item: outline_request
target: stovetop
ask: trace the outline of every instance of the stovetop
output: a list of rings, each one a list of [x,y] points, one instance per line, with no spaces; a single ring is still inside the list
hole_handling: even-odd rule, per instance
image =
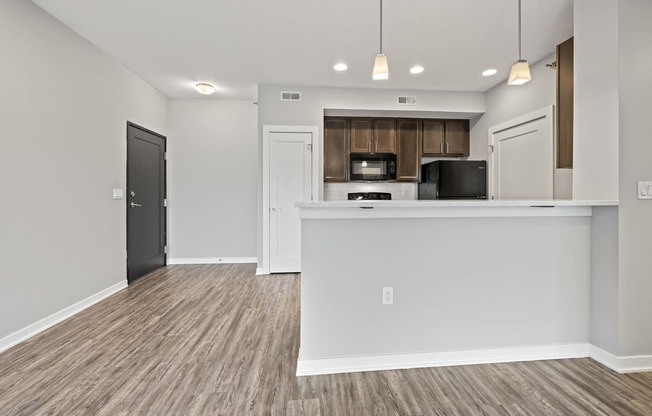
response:
[[[357,192],[353,193],[348,193],[348,200],[391,200],[391,193],[387,192]]]

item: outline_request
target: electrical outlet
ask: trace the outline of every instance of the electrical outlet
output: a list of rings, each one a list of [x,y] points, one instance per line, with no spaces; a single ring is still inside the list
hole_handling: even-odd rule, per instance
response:
[[[393,287],[383,287],[382,296],[382,301],[384,305],[389,305],[393,304]]]

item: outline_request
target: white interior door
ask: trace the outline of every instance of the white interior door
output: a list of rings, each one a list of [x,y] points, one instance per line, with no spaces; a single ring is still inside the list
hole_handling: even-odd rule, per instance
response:
[[[291,272],[300,272],[301,260],[301,224],[298,208],[294,205],[298,202],[310,201],[312,197],[312,133],[300,133],[284,132],[270,134],[269,194],[270,224],[270,272],[274,273]]]
[[[494,128],[490,129],[490,143],[493,149],[491,186],[493,199],[512,200],[526,199],[539,200],[553,199],[554,193],[554,150],[552,108],[548,108]]]

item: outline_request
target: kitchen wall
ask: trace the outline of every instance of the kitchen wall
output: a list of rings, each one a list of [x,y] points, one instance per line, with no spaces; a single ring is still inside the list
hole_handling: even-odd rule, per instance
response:
[[[650,99],[652,95],[652,43],[652,26],[652,2],[645,0],[620,0],[618,12],[619,50],[619,134],[620,140],[619,147],[620,249],[620,299],[622,319],[622,355],[629,356],[647,355],[652,367],[652,283],[649,258],[652,247],[652,200],[637,200],[637,180],[652,181],[652,139],[648,125],[652,107]]]
[[[170,238],[169,253],[170,263],[180,263],[234,261],[256,262],[256,239],[257,181],[258,169],[255,164],[257,157],[257,106],[251,101],[223,101],[199,99],[195,100],[169,100],[169,132],[168,155],[169,179],[168,186]]]
[[[28,0],[3,0],[0,4],[0,48],[2,55],[0,75],[0,185],[4,193],[0,211],[0,348],[8,346],[9,335],[103,290],[126,283],[126,235],[125,200],[112,200],[112,188],[124,188],[126,181],[126,130],[127,120],[167,135],[167,98]]]
[[[485,94],[480,92],[418,91],[382,89],[368,89],[267,85],[260,85],[258,91],[259,107],[258,117],[259,153],[258,165],[262,170],[262,125],[290,125],[317,126],[321,135],[323,131],[324,109],[339,110],[349,110],[340,114],[355,110],[368,110],[365,115],[394,116],[401,114],[408,116],[434,117],[452,113],[469,115],[468,119],[485,111]],[[280,91],[302,91],[302,102],[280,102]],[[398,95],[413,95],[417,97],[418,106],[402,106],[397,104]],[[258,204],[258,235],[262,236],[262,204]],[[319,155],[319,163],[314,168],[321,184],[323,158]],[[262,198],[262,171],[259,171],[259,179],[258,184],[259,202]],[[314,149],[322,149],[322,138],[318,137]],[[258,248],[259,258],[262,251],[262,239],[259,237]],[[323,198],[323,188],[318,191],[318,198]],[[336,110],[328,114],[338,114]]]
[[[556,104],[556,71],[546,68],[546,64],[556,61],[556,54],[552,54],[531,66],[532,81],[520,86],[508,86],[506,80],[486,92],[486,107],[485,114],[479,117],[471,132],[471,147],[473,158],[485,160],[488,158],[488,129],[492,127],[537,110]],[[554,199],[572,199],[572,169],[555,169],[554,181]]]
[[[618,1],[610,0],[575,0],[574,5],[575,58],[574,63],[574,91],[575,107],[574,130],[574,148],[573,199],[595,199],[618,200],[618,177],[619,91],[618,21]]]

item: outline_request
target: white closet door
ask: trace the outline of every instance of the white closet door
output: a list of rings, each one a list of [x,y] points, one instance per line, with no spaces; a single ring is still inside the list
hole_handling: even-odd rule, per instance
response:
[[[518,120],[510,126],[503,126],[497,131],[491,133],[491,142],[493,146],[492,169],[492,195],[494,199],[507,200],[520,200],[524,199],[541,200],[553,199],[554,183],[554,150],[552,116],[547,111],[541,114],[533,114],[531,118]]]
[[[310,201],[312,197],[312,133],[270,133],[270,179],[270,272],[274,273],[293,272],[300,272],[301,260],[301,224],[298,208],[294,205],[298,202]]]

